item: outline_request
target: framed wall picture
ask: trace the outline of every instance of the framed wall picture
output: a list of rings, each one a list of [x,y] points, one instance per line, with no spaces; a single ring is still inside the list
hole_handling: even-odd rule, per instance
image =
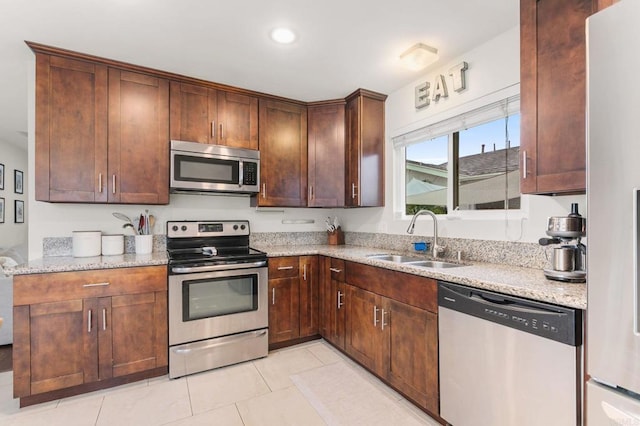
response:
[[[1,164],[0,162],[0,190],[4,190],[4,164]]]
[[[22,200],[15,200],[15,223],[24,223],[24,201]]]
[[[14,170],[14,192],[18,194],[23,194],[23,172],[19,170]]]
[[[4,223],[5,221],[5,198],[1,198],[0,196],[0,223]]]

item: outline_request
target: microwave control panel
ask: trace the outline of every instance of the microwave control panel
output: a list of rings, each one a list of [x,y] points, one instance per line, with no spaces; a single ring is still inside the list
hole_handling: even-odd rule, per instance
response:
[[[258,167],[257,163],[253,162],[246,162],[246,160],[243,164],[243,185],[257,185],[258,171]]]

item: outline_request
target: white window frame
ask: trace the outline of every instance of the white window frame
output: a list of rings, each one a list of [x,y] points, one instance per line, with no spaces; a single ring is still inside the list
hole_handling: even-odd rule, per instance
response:
[[[405,199],[406,183],[405,178],[406,146],[426,140],[445,135],[449,135],[448,140],[448,163],[453,165],[453,142],[452,133],[461,129],[478,125],[520,112],[520,106],[519,83],[471,102],[470,102],[420,121],[409,127],[396,131],[392,136],[394,181],[393,190],[393,200],[394,220],[409,220],[410,216],[405,213],[406,209]],[[529,210],[528,197],[521,197],[520,209],[462,210],[453,210],[453,191],[448,186],[447,195],[447,214],[437,216],[452,219],[497,220],[527,218]],[[453,182],[453,167],[447,170],[449,182]],[[503,111],[502,115],[496,113],[502,104]]]

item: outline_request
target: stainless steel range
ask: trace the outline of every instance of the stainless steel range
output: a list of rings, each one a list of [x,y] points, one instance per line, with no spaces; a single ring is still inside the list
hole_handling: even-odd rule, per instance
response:
[[[168,221],[167,226],[167,250],[169,258],[169,378],[175,378],[210,369],[266,356],[268,351],[268,311],[267,298],[268,286],[267,257],[265,253],[249,247],[249,221]]]

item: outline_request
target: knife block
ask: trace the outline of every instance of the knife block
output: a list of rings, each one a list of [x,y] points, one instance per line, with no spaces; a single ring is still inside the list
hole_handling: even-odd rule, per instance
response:
[[[340,227],[338,227],[336,231],[331,232],[327,232],[328,238],[328,244],[331,245],[344,245],[345,241],[344,234]]]

